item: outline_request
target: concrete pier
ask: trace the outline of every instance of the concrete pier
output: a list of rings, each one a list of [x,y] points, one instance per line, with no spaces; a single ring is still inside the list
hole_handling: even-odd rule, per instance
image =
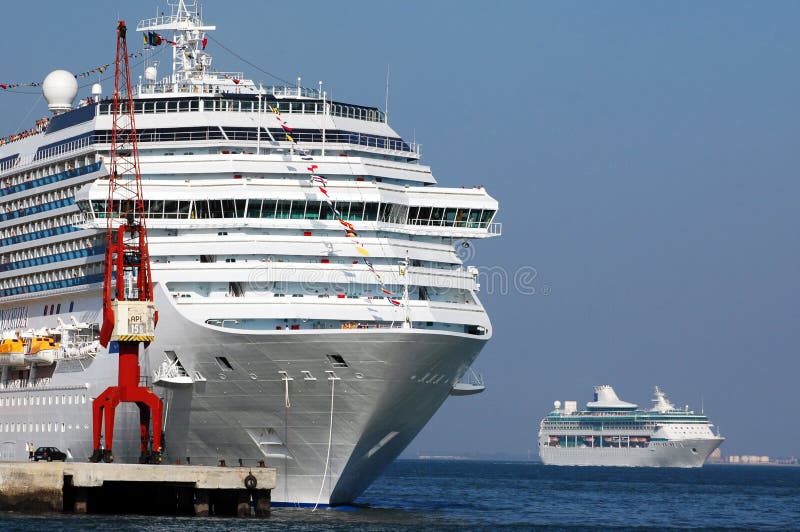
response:
[[[34,513],[45,512],[69,512],[84,513],[174,515],[264,517],[270,514],[271,491],[276,485],[276,472],[274,468],[217,467],[181,465],[152,465],[62,462],[15,462],[0,464],[0,509]]]

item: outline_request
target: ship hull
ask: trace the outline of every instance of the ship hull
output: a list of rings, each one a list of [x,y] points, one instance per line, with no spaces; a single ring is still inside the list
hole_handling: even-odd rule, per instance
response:
[[[24,366],[26,363],[25,357],[23,353],[19,352],[20,353],[12,353],[4,354],[0,355],[0,366]]]
[[[692,439],[661,442],[651,442],[648,447],[640,448],[568,448],[550,447],[540,443],[540,458],[545,465],[571,466],[609,466],[632,467],[680,467],[685,468],[702,467],[709,455],[723,442],[722,437],[712,439]]]
[[[165,291],[158,289],[157,300],[160,316],[156,340],[141,357],[142,376],[152,376],[167,352],[177,357],[192,382],[155,381],[152,390],[164,400],[165,462],[211,465],[221,463],[257,467],[260,461],[278,470],[278,482],[272,496],[274,502],[296,504],[340,504],[354,501],[408,445],[446,399],[453,386],[476,357],[488,338],[464,334],[406,329],[322,330],[251,332],[200,325],[183,318]],[[85,460],[91,453],[91,399],[116,382],[117,356],[103,351],[95,358],[78,361],[59,361],[47,386],[25,389],[25,406],[3,409],[2,420],[22,424],[28,432],[6,435],[0,449],[2,459],[25,459],[25,442],[60,447],[73,460]],[[138,461],[138,414],[135,405],[122,404],[118,409],[112,453],[119,462]],[[19,390],[4,389],[0,395],[21,395]],[[338,354],[347,366],[327,356]],[[52,397],[62,396],[57,407]]]

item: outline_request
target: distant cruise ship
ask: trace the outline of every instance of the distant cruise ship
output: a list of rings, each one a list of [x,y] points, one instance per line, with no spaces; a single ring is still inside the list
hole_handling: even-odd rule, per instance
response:
[[[497,203],[482,186],[439,188],[429,166],[420,163],[419,146],[401,139],[378,108],[331,100],[321,87],[263,86],[238,73],[211,69],[213,44],[196,5],[176,0],[170,13],[138,23],[149,46],[133,96],[158,319],[156,338],[140,361],[143,375],[164,404],[165,462],[266,464],[279,470],[273,502],[337,504],[353,501],[401,453],[449,396],[480,392],[483,384],[460,381],[493,333],[491,323],[478,297],[478,269],[464,264],[458,252],[471,240],[498,236]],[[60,447],[73,460],[85,461],[92,453],[92,399],[117,381],[117,358],[98,343],[113,106],[98,84],[73,105],[78,92],[75,75],[59,70],[46,77],[43,92],[54,115],[27,132],[1,139],[0,154],[0,460],[24,460],[27,442]],[[139,459],[139,416],[135,405],[122,404],[118,410],[113,450],[116,461],[135,462]],[[109,21],[104,34],[110,43],[115,21]],[[152,54],[170,56],[159,68]],[[141,40],[130,30],[130,45]],[[446,93],[430,96],[447,101]]]
[[[610,385],[595,386],[594,401],[587,403],[585,410],[577,410],[577,401],[566,401],[562,409],[559,401],[554,402],[555,409],[541,421],[538,439],[539,456],[546,465],[603,466],[687,467],[701,467],[710,454],[725,440],[711,431],[712,425],[704,414],[698,414],[688,409],[680,410],[667,400],[665,395],[656,385],[653,409],[647,410],[638,409],[637,405],[620,400]]]

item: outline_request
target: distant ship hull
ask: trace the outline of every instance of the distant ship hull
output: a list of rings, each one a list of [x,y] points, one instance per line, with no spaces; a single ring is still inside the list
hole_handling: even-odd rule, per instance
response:
[[[679,467],[683,468],[702,467],[708,457],[722,442],[722,438],[715,439],[699,439],[665,442],[651,442],[649,447],[643,448],[566,448],[540,447],[540,458],[545,465],[569,466],[611,466],[634,467]]]

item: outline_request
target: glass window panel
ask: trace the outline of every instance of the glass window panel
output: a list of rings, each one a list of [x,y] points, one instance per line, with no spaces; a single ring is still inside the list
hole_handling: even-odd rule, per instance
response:
[[[275,200],[265,199],[262,206],[261,213],[261,218],[275,218],[276,204],[277,203]]]
[[[385,203],[382,206],[380,214],[380,221],[389,222],[392,208],[393,204]]]
[[[248,200],[247,211],[247,218],[256,218],[260,217],[261,206],[263,199],[257,199],[253,198]]]
[[[212,218],[223,218],[223,211],[222,200],[209,200],[210,216]]]
[[[441,221],[444,215],[444,208],[432,208],[431,213],[431,225],[441,225]]]
[[[468,210],[466,209],[458,209],[456,213],[455,222],[455,227],[465,227],[465,223]]]
[[[191,205],[190,201],[180,201],[178,208],[178,218],[185,219],[189,218],[190,206]]]
[[[376,221],[378,218],[378,203],[374,202],[369,202],[365,204],[363,220],[366,221]]]
[[[276,218],[283,219],[289,218],[291,210],[291,200],[278,200],[276,208]]]
[[[164,200],[151,200],[149,206],[149,218],[162,218],[164,210]]]
[[[363,219],[364,206],[364,202],[351,202],[348,216],[348,220],[359,221]]]
[[[210,212],[207,200],[195,200],[193,203],[193,209],[192,213],[191,218],[202,219],[209,218]]]
[[[222,207],[223,212],[222,216],[226,218],[232,218],[236,217],[235,204],[234,200],[220,200]]]
[[[92,209],[96,218],[105,218],[106,210],[104,201],[93,200],[91,203],[92,205]]]
[[[481,213],[480,209],[470,209],[468,217],[468,222],[467,226],[471,228],[478,227],[478,222],[480,218],[480,213]]]
[[[296,200],[292,202],[291,213],[291,219],[303,219],[305,212],[305,201],[300,200]]]
[[[481,217],[481,226],[484,227],[490,222],[493,217],[495,213],[495,211],[491,210],[484,210]]]
[[[325,200],[320,202],[309,202],[307,208],[307,214],[311,210],[313,211],[318,209],[319,215],[319,220],[328,220],[335,219],[335,215],[333,213],[331,208]],[[318,208],[313,206],[313,204],[318,204]],[[339,209],[340,205],[335,208]]]
[[[449,226],[453,226],[455,221],[457,209],[453,208],[449,208],[445,209],[445,225]]]
[[[308,201],[306,207],[306,213],[305,217],[308,219],[328,219],[324,214],[330,210],[325,202],[324,209],[321,214],[320,208],[322,207],[321,202],[317,201]]]
[[[240,199],[235,200],[236,213],[236,217],[241,218],[245,218],[245,211],[247,200]],[[260,200],[254,200],[256,203],[260,203]]]
[[[431,212],[433,210],[429,207],[420,207],[419,210],[418,217],[420,225],[430,225]]]
[[[178,208],[178,201],[164,201],[164,218],[177,218]]]

